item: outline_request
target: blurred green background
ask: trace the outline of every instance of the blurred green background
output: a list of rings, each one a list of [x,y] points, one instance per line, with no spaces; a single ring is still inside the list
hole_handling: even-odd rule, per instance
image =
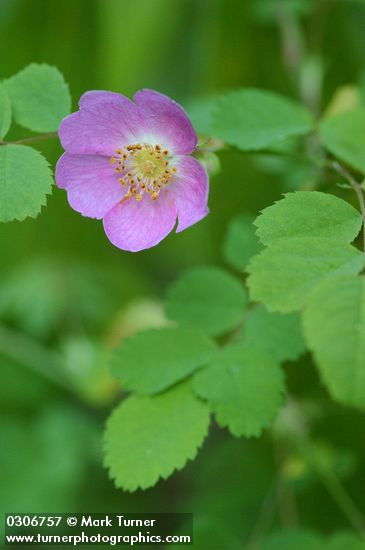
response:
[[[55,189],[38,219],[0,225],[0,511],[81,511],[192,511],[196,513],[195,532],[200,548],[242,548],[253,536],[283,526],[309,528],[325,533],[352,527],[328,487],[306,461],[286,448],[277,450],[275,440],[266,433],[260,440],[234,440],[223,431],[213,430],[200,455],[186,469],[147,491],[131,495],[115,489],[101,465],[101,438],[103,423],[120,392],[104,368],[104,358],[121,338],[139,328],[164,323],[160,302],[167,285],[187,266],[222,262],[221,248],[228,220],[242,212],[254,214],[277,199],[289,184],[274,171],[264,170],[254,157],[233,152],[221,152],[221,172],[211,180],[210,216],[179,235],[172,234],[156,248],[133,255],[114,248],[105,236],[100,222],[82,217],[68,207],[65,192]],[[362,84],[365,65],[365,1],[351,0],[0,0],[1,78],[10,76],[32,61],[57,65],[70,85],[75,110],[79,96],[89,89],[109,89],[129,95],[146,86],[168,94],[188,108],[197,100],[230,88],[250,86],[273,90],[297,98],[300,93],[316,111],[324,108],[339,85]],[[360,414],[329,403],[308,356],[298,366],[288,365],[287,376],[290,390],[316,406],[309,408],[315,436],[331,445],[331,451],[318,446],[330,470],[336,471],[359,506],[365,508],[364,421]],[[287,40],[300,44],[303,35],[306,41],[305,78],[310,90],[299,86],[296,69],[284,47]],[[270,494],[280,474],[285,479],[281,506],[270,513]],[[56,140],[38,145],[53,165],[62,151]],[[11,137],[24,137],[26,132],[16,127]]]

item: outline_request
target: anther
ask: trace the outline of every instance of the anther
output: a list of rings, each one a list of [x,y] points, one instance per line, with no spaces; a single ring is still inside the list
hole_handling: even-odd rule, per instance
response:
[[[143,198],[143,194],[147,193],[151,196],[152,200],[156,200],[159,196],[162,189],[173,181],[176,168],[169,165],[169,152],[166,148],[164,151],[159,143],[154,145],[146,143],[138,144],[132,144],[116,150],[118,156],[109,159],[116,173],[121,173],[118,179],[119,183],[125,188],[126,193],[126,197],[134,196],[140,202]]]

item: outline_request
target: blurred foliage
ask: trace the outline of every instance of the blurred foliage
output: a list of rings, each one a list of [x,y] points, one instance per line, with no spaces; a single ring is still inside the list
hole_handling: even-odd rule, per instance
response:
[[[101,429],[111,406],[117,403],[119,392],[102,359],[126,336],[142,329],[167,325],[158,301],[168,284],[186,267],[222,261],[222,245],[228,223],[235,217],[245,215],[231,226],[224,257],[232,264],[229,251],[237,240],[245,241],[245,221],[280,198],[281,193],[294,189],[309,189],[319,174],[312,167],[277,154],[251,155],[224,150],[215,157],[206,156],[217,171],[211,182],[210,216],[183,233],[170,236],[156,248],[134,255],[120,252],[108,242],[99,223],[82,217],[68,207],[64,194],[55,189],[39,219],[0,225],[0,510],[5,511],[139,511],[192,511],[195,515],[195,548],[227,548],[308,549],[322,547],[354,550],[363,546],[352,533],[334,533],[353,529],[342,490],[364,511],[365,450],[363,413],[330,403],[307,354],[296,366],[285,364],[289,392],[300,398],[298,408],[288,407],[272,439],[267,433],[257,440],[236,440],[213,427],[199,457],[184,470],[149,490],[131,495],[115,488],[101,465]],[[364,103],[365,49],[364,45],[365,3],[359,0],[136,0],[1,0],[0,9],[1,78],[9,77],[31,62],[56,64],[70,84],[74,108],[81,93],[90,89],[110,89],[128,94],[147,86],[168,94],[188,107],[203,135],[202,144],[209,137],[210,111],[201,109],[202,101],[224,90],[247,86],[282,93],[294,99],[303,98],[314,112],[340,113]],[[299,78],[293,78],[298,68],[287,47],[288,29],[306,38],[307,50]],[[62,150],[56,140],[37,145],[53,165]],[[311,451],[298,446],[296,436],[304,430],[313,434]],[[9,137],[16,139],[25,135],[21,127],[14,127]],[[208,154],[214,152],[214,144],[208,144]]]

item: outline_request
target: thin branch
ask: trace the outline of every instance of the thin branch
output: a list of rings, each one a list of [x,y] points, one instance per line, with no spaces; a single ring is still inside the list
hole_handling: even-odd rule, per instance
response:
[[[263,500],[257,517],[254,523],[254,526],[247,542],[247,550],[252,550],[256,549],[262,538],[272,523],[275,515],[277,503],[277,495],[278,487],[281,482],[280,479],[275,478],[270,485],[266,495]]]
[[[363,538],[365,538],[365,518],[361,511],[357,506],[339,480],[332,472],[328,471],[321,466],[313,455],[311,449],[308,445],[306,440],[302,440],[299,447],[309,463],[316,472],[319,478],[339,508],[357,533]]]
[[[365,203],[364,196],[361,184],[356,180],[353,177],[349,171],[339,163],[335,160],[331,165],[334,170],[345,178],[355,192],[358,198],[359,205],[363,222],[363,249],[365,254]]]
[[[42,134],[35,136],[33,136],[14,141],[8,141],[0,140],[0,146],[4,145],[19,144],[24,144],[51,139],[58,137],[58,136],[57,132],[49,132],[47,133]]]
[[[346,491],[341,483],[335,476],[324,473],[321,474],[322,481],[328,492],[337,504],[340,509],[347,518],[349,522],[362,538],[365,539],[365,524],[364,517],[360,510]]]

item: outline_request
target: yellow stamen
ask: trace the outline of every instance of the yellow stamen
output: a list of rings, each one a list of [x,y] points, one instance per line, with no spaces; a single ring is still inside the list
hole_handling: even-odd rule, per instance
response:
[[[141,144],[131,144],[121,149],[116,150],[117,158],[111,156],[110,161],[111,164],[119,163],[114,169],[116,173],[123,172],[123,176],[118,179],[121,185],[127,189],[126,198],[133,196],[140,202],[143,198],[144,191],[148,193],[152,200],[156,200],[159,196],[164,187],[171,184],[177,171],[175,167],[168,169],[169,163],[169,151],[166,149],[162,149],[161,145]]]

